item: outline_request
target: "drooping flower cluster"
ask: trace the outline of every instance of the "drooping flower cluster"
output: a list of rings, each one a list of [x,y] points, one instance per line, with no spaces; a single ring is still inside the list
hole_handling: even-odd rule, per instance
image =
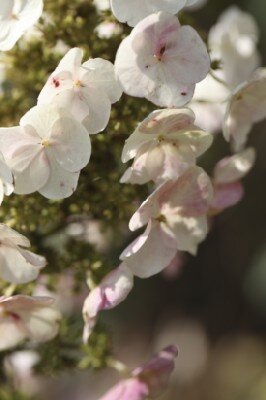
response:
[[[90,134],[97,134],[105,129],[110,118],[111,106],[120,99],[123,90],[128,95],[145,98],[163,109],[155,110],[142,121],[126,141],[122,155],[122,163],[134,160],[122,177],[120,183],[141,184],[152,182],[154,189],[130,219],[129,228],[133,232],[144,227],[144,231],[120,254],[121,265],[105,276],[97,286],[92,286],[83,308],[85,326],[83,340],[87,343],[101,311],[112,309],[125,300],[132,289],[135,277],[148,278],[175,264],[184,251],[196,256],[200,244],[208,235],[208,219],[240,201],[244,193],[241,180],[251,169],[255,161],[255,152],[252,148],[244,149],[252,124],[266,118],[266,87],[265,68],[255,71],[259,64],[257,48],[258,33],[253,19],[235,8],[224,14],[209,35],[210,58],[205,44],[194,28],[181,25],[175,14],[185,7],[199,4],[201,0],[181,0],[133,1],[111,0],[111,9],[118,20],[134,27],[129,35],[122,41],[116,56],[115,65],[101,58],[90,59],[82,64],[83,52],[78,48],[73,48],[67,52],[40,92],[37,104],[22,117],[19,126],[0,129],[0,202],[13,192],[20,195],[38,192],[48,199],[63,199],[70,196],[76,190],[81,171],[89,163],[91,152]],[[2,339],[0,351],[12,347],[27,339],[40,342],[52,339],[57,333],[60,316],[51,298],[6,295],[0,298],[0,331]],[[140,400],[159,395],[165,387],[168,377],[174,366],[177,349],[169,346],[149,362],[138,368],[105,395],[101,400]],[[0,278],[14,285],[35,280],[46,263],[43,257],[24,249],[31,245],[26,238],[4,225],[0,225]],[[41,15],[42,1],[25,0],[18,9],[18,1],[9,1],[5,1],[0,12],[0,50],[8,50]],[[223,120],[224,136],[238,153],[219,161],[216,165],[211,180],[203,169],[197,165],[198,160],[211,146],[213,137],[205,125],[211,126],[211,132],[220,128]],[[106,31],[98,32],[99,37],[113,34],[117,26],[111,23]],[[109,1],[94,1],[100,10],[108,8]],[[221,68],[210,73],[210,60]],[[194,90],[196,94],[190,108],[182,108],[193,98]]]
[[[244,192],[240,181],[249,171],[255,162],[255,153],[252,148],[220,161],[215,168],[212,181],[203,169],[196,165],[197,159],[205,153],[212,144],[213,136],[201,127],[190,108],[179,108],[192,99],[196,84],[201,81],[196,90],[196,100],[190,104],[196,111],[198,104],[202,109],[206,106],[206,120],[203,125],[209,125],[209,116],[216,113],[215,129],[221,126],[221,115],[225,113],[225,102],[231,95],[232,90],[257,67],[259,58],[256,48],[257,40],[256,26],[248,14],[243,13],[234,8],[225,13],[215,28],[211,32],[209,40],[212,61],[219,59],[225,60],[222,71],[215,76],[209,73],[210,61],[206,46],[196,32],[190,27],[181,25],[174,14],[189,3],[185,1],[175,2],[148,2],[138,7],[132,2],[125,3],[113,0],[111,6],[116,18],[134,27],[129,36],[124,39],[118,50],[115,63],[115,70],[125,93],[133,96],[146,98],[155,104],[167,108],[153,111],[136,129],[126,141],[122,154],[122,163],[133,159],[133,165],[127,169],[121,179],[121,183],[144,184],[152,181],[155,185],[155,190],[133,215],[129,224],[130,231],[134,231],[146,226],[144,233],[137,237],[122,253],[120,258],[123,263],[103,280],[99,285],[91,291],[84,305],[84,318],[85,322],[84,339],[86,343],[95,324],[99,311],[113,308],[126,298],[133,285],[132,274],[141,278],[146,278],[160,272],[175,262],[176,258],[185,251],[195,256],[199,245],[207,236],[209,218],[240,201]],[[243,58],[242,73],[236,77],[235,65]],[[229,121],[234,105],[232,96],[225,121]],[[254,113],[253,121],[262,119],[264,111]],[[249,42],[252,61],[244,57]],[[260,102],[265,98],[262,85]],[[223,34],[224,25],[228,27],[228,33]],[[247,120],[249,114],[242,111]],[[234,136],[231,131],[226,137]],[[258,110],[264,110],[263,104]],[[198,99],[206,103],[201,104]]]

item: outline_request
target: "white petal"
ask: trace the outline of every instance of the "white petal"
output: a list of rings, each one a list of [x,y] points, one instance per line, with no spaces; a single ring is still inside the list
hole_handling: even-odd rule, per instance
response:
[[[80,172],[71,172],[67,171],[61,167],[55,159],[53,154],[48,149],[47,153],[49,153],[48,156],[50,164],[50,176],[47,182],[43,187],[39,189],[39,192],[45,197],[49,199],[62,199],[71,196],[76,189],[78,182]]]
[[[172,238],[163,232],[160,227],[159,223],[155,223],[154,225],[149,224],[144,234],[137,238],[132,244],[127,247],[121,255],[120,259],[125,261],[135,275],[141,278],[147,278],[158,273],[168,266],[168,265],[175,256],[177,249],[175,242]]]
[[[126,22],[130,26],[134,26],[140,21],[149,15],[155,12],[160,11],[165,11],[170,13],[175,14],[180,10],[186,5],[187,0],[147,0],[144,2],[141,0],[127,0],[127,2],[120,0],[111,0],[111,5],[112,11],[117,19],[121,22]]]
[[[23,325],[19,322],[15,320],[12,316],[6,316],[2,317],[0,316],[0,335],[1,339],[0,344],[0,351],[6,350],[10,348],[14,347],[24,340],[26,337],[26,333],[24,328],[23,330]],[[0,313],[1,315],[1,304],[0,306]]]
[[[51,171],[50,163],[44,150],[43,150],[38,153],[30,164],[28,168],[21,172],[14,171],[15,184],[14,185],[15,187],[14,192],[18,194],[29,194],[37,191],[45,185],[50,175]]]
[[[114,67],[112,63],[106,60],[99,58],[91,59],[83,64],[82,67],[83,67],[90,72],[86,76],[86,81],[85,81],[88,86],[92,85],[95,88],[100,88],[108,96],[111,103],[117,102],[120,98],[122,94],[122,90],[121,86],[116,77]]]
[[[5,246],[2,245],[0,248],[0,275],[2,279],[15,284],[20,284],[27,283],[31,281],[36,279],[40,271],[40,267],[33,265],[24,257],[24,253],[19,249],[15,247]]]
[[[51,149],[58,164],[64,169],[70,172],[75,172],[79,171],[89,163],[91,152],[91,146],[89,134],[82,124],[77,121],[74,118],[66,117],[65,116],[57,120],[53,128],[50,138],[52,144]]]
[[[17,232],[11,228],[6,225],[2,224],[0,224],[0,242],[5,243],[9,243],[25,247],[30,247],[30,241],[23,235]]]

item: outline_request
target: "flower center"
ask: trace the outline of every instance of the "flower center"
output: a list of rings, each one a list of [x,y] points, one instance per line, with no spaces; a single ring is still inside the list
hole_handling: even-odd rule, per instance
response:
[[[82,82],[80,80],[76,80],[75,82],[74,80],[74,87],[79,88],[83,86]]]
[[[50,144],[50,143],[49,139],[45,138],[47,139],[43,139],[41,143],[44,148],[47,148]]]
[[[162,214],[160,214],[156,219],[158,222],[163,223],[167,223],[167,221],[166,217]]]
[[[165,140],[165,139],[164,135],[161,134],[157,136],[157,141],[160,143]]]

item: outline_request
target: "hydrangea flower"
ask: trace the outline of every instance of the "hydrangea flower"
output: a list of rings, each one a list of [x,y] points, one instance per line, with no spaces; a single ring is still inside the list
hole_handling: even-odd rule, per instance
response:
[[[124,262],[119,267],[107,274],[99,285],[92,290],[84,303],[83,310],[83,315],[85,323],[83,338],[84,342],[87,343],[90,335],[96,323],[98,313],[103,310],[108,310],[114,308],[123,301],[124,301],[132,289],[133,285],[133,275],[130,269],[126,265]]]
[[[196,84],[205,78],[210,68],[210,61],[206,46],[196,31],[189,26],[181,26],[177,18],[169,13],[164,12],[160,12],[149,16],[137,24],[129,36],[122,41],[118,50],[115,63],[116,72],[124,90],[127,94],[138,97],[144,97],[159,106],[166,107],[178,107],[182,106],[192,98]]]
[[[38,191],[44,196],[50,199],[61,199],[70,196],[75,190],[77,186],[80,170],[88,164],[90,158],[91,148],[90,139],[88,133],[83,125],[71,117],[66,110],[58,109],[53,105],[34,106],[21,120],[20,126],[8,128],[0,128],[0,148],[8,165],[11,169],[14,175],[15,183],[15,193],[20,194],[27,194]]]
[[[168,384],[169,378],[175,366],[175,359],[178,355],[178,351],[177,347],[172,345],[167,347],[154,356],[151,360],[132,371],[130,378],[121,381],[99,400],[144,400],[151,397],[154,398],[160,396],[165,390]]]
[[[49,104],[54,98],[60,107],[67,109],[78,121],[82,122],[90,134],[94,134],[104,130],[108,123],[110,117],[111,105],[119,100],[122,94],[122,89],[115,75],[113,64],[106,60],[100,58],[90,59],[86,62],[82,64],[83,52],[80,48],[73,48],[65,55],[55,70],[48,79],[38,98],[38,104]]]
[[[0,206],[2,203],[5,195],[8,196],[13,193],[14,189],[13,182],[13,178],[12,173],[10,169],[7,165],[1,152],[0,154]]]
[[[204,240],[207,234],[207,212],[212,196],[212,186],[209,178],[205,172],[199,167],[192,167],[185,172],[179,179],[172,181],[168,181],[155,190],[141,206],[131,219],[129,224],[130,230],[134,231],[148,224],[145,232],[141,235],[123,251],[120,257],[121,261],[125,261],[135,275],[141,278],[147,278],[158,273],[168,266],[175,256],[177,251],[186,251],[194,255],[196,255],[198,244]]]
[[[260,56],[257,49],[259,30],[255,19],[248,13],[242,11],[236,6],[230,6],[225,12],[221,14],[217,23],[210,31],[208,41],[209,47],[211,50],[211,56],[212,60],[222,60],[222,70],[219,76],[233,89],[244,81],[246,81],[258,66],[260,62]]]
[[[45,258],[24,249],[30,247],[30,241],[24,236],[15,231],[4,224],[0,224],[0,278],[14,284],[20,284],[29,282],[37,278],[41,268],[45,267],[46,263]]]
[[[252,148],[248,148],[241,152],[232,156],[224,158],[217,163],[214,169],[213,180],[214,196],[210,206],[210,214],[213,215],[218,213],[225,209],[238,203],[243,198],[244,190],[241,180],[244,176],[246,176],[253,166],[255,162],[255,150]]]
[[[196,158],[203,154],[210,147],[213,138],[210,134],[203,131],[194,124],[195,120],[195,115],[190,109],[165,109],[154,111],[139,125],[135,131],[126,141],[122,155],[122,161],[125,162],[134,157],[134,164],[125,173],[121,180],[122,183],[126,182],[142,184],[152,180],[158,184],[170,179],[177,179],[183,172],[196,163]]]
[[[0,17],[0,51],[5,51],[10,50],[24,33],[35,24],[40,17],[42,13],[43,9],[43,0],[1,0]]]
[[[144,0],[146,1],[138,0],[127,0],[126,2],[123,0],[111,0],[111,8],[113,13],[117,19],[121,22],[126,23],[130,26],[134,27],[137,23],[151,14],[155,13],[159,11],[164,11],[173,14],[175,14],[183,8],[187,6],[191,6],[197,3],[200,0]]]
[[[9,297],[0,297],[0,334],[1,338],[0,345],[0,350],[5,350],[14,347],[26,339],[38,342],[42,342],[49,341],[57,335],[59,326],[60,316],[61,318],[59,311],[55,308],[53,299],[46,297],[32,297],[20,295]]]
[[[261,68],[254,73],[249,80],[238,87],[234,92],[228,104],[224,122],[224,136],[227,141],[231,141],[233,147],[236,152],[243,149],[247,141],[248,135],[252,128],[252,125],[266,118],[266,68]]]

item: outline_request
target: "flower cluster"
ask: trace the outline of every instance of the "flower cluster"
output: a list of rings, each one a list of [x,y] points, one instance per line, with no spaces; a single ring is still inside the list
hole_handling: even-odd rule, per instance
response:
[[[253,147],[245,148],[252,125],[266,118],[266,68],[259,68],[260,58],[257,48],[258,32],[256,24],[252,17],[234,7],[225,12],[210,32],[207,45],[193,27],[179,23],[178,14],[183,8],[200,6],[202,0],[110,0],[94,0],[100,13],[109,7],[119,22],[126,23],[133,28],[128,36],[124,37],[118,48],[114,63],[101,58],[91,58],[83,63],[83,49],[75,47],[68,50],[55,70],[51,73],[38,96],[37,104],[22,117],[18,126],[0,128],[0,204],[10,194],[25,195],[38,192],[47,200],[60,200],[70,197],[77,188],[81,171],[88,165],[91,155],[91,135],[102,132],[109,123],[112,105],[120,100],[123,92],[127,95],[148,100],[157,107],[139,123],[123,145],[121,163],[132,161],[120,179],[121,184],[141,185],[149,184],[149,195],[134,213],[129,222],[129,230],[133,232],[143,229],[120,254],[120,265],[95,284],[88,279],[89,293],[83,305],[84,330],[83,341],[87,344],[101,311],[112,309],[125,300],[133,288],[135,277],[145,279],[180,264],[183,251],[195,256],[200,245],[207,237],[211,218],[240,201],[244,194],[244,187],[241,181],[253,167],[256,157]],[[0,299],[0,350],[8,349],[28,339],[35,342],[51,340],[58,333],[60,316],[52,298],[14,294],[17,285],[35,281],[46,264],[46,259],[28,250],[30,243],[28,239],[4,224],[0,224],[0,278],[11,285]],[[173,369],[177,350],[175,346],[169,346],[147,363],[132,371],[100,400],[144,400],[161,394]],[[0,13],[0,51],[7,51],[42,16],[43,0],[4,0]],[[200,164],[201,158],[210,148],[214,139],[213,132],[223,130],[223,135],[235,153],[218,161],[210,178]],[[97,27],[96,34],[104,39],[121,32],[122,27],[113,21]]]

